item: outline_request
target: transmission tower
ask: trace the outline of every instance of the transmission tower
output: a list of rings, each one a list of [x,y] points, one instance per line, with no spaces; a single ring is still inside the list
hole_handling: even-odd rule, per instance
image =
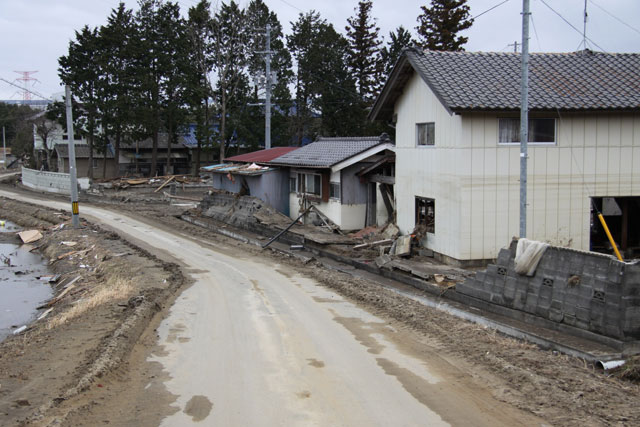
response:
[[[27,101],[32,99],[32,93],[29,89],[29,82],[38,82],[39,80],[31,76],[39,71],[13,71],[21,75],[21,77],[14,79],[17,81],[23,83],[23,89],[22,93],[23,101]],[[33,84],[30,85],[33,87]]]

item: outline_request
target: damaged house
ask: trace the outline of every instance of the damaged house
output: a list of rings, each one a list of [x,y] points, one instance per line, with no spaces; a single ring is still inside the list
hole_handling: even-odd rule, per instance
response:
[[[402,233],[410,233],[417,227],[427,231],[420,244],[436,252],[437,257],[456,263],[468,263],[495,258],[519,231],[520,148],[519,144],[520,74],[520,53],[445,52],[427,51],[412,48],[404,51],[391,73],[370,114],[370,119],[393,122],[396,128],[396,182],[397,224]],[[627,257],[636,256],[640,250],[640,224],[636,220],[640,213],[640,54],[597,53],[586,50],[572,53],[535,53],[530,56],[527,238],[576,249],[609,251],[604,233],[594,213],[603,212],[614,237]]]
[[[375,137],[320,137],[314,142],[267,162],[268,165],[288,169],[289,209],[289,217],[295,218],[312,204],[337,226],[344,230],[357,230],[369,225],[383,224],[394,216],[394,181],[395,167],[394,145],[386,134]],[[313,215],[309,215],[304,220],[313,221]]]
[[[203,172],[211,174],[212,178],[211,184],[214,189],[226,191],[234,194],[254,196],[266,203],[285,215],[289,215],[289,207],[288,170],[264,165],[268,162],[282,155],[297,149],[299,147],[277,147],[231,157],[225,159],[225,163],[206,166],[199,169]]]

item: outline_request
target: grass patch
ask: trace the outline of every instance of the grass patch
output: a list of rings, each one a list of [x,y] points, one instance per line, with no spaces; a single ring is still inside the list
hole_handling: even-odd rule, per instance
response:
[[[69,321],[82,315],[88,311],[104,304],[113,303],[126,300],[133,294],[134,287],[131,279],[119,277],[112,277],[107,280],[103,286],[91,290],[88,295],[79,300],[69,309],[57,316],[51,319],[47,324],[47,328],[50,329],[63,325]]]

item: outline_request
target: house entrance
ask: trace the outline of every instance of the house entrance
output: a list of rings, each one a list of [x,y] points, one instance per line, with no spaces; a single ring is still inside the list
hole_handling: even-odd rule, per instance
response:
[[[640,224],[637,220],[640,216],[640,197],[598,197],[592,199],[591,220],[590,247],[592,251],[613,254],[613,250],[604,230],[598,218],[598,213],[602,213],[613,238],[619,249],[622,255],[626,259],[640,257]]]

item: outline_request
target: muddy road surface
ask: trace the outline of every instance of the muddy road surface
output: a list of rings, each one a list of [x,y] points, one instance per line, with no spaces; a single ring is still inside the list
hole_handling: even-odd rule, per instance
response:
[[[178,264],[193,278],[193,284],[179,296],[156,331],[148,331],[141,346],[134,350],[126,366],[80,396],[65,402],[41,422],[68,425],[228,425],[362,425],[544,425],[544,420],[499,400],[481,378],[439,356],[437,348],[412,338],[411,333],[389,323],[290,267],[237,246],[221,245],[140,221],[133,215],[84,205],[80,214],[110,228],[157,256]],[[0,191],[0,195],[59,209],[68,208],[68,203],[41,200]]]

